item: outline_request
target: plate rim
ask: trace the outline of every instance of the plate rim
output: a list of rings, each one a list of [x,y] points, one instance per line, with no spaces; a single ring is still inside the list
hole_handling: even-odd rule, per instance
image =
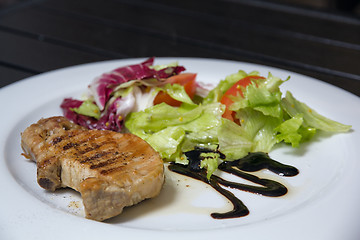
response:
[[[101,65],[108,65],[109,63],[113,63],[134,62],[138,62],[147,58],[129,58],[131,59],[110,60],[98,62],[82,64],[68,67],[54,70],[27,78],[24,79],[1,88],[0,91],[0,99],[4,92],[17,90],[15,89],[20,87],[18,86],[23,86],[25,82],[28,84],[37,79],[40,78],[40,79],[50,75],[55,75],[60,72],[67,71],[77,68],[75,69],[85,68],[100,64]],[[220,61],[226,63],[247,64],[249,65],[265,67],[269,69],[276,69],[285,72],[301,76],[311,80],[317,80],[320,84],[324,84],[329,87],[334,89],[342,91],[342,93],[347,95],[357,97],[356,95],[338,87],[326,82],[301,74],[281,69],[259,64],[236,61],[223,59],[203,58],[174,57],[160,57],[155,59],[155,61],[160,60],[165,61],[169,60],[174,59],[178,60],[180,62],[184,60],[207,61],[218,62]],[[0,139],[1,149],[3,149],[3,140],[4,134],[0,134]],[[4,168],[0,166],[0,173],[3,173]],[[90,220],[84,220],[88,223]],[[353,98],[359,100],[360,98]],[[59,215],[58,213],[54,215]]]

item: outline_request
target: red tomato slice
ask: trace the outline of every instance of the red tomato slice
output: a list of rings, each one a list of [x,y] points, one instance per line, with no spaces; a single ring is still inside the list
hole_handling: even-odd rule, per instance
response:
[[[260,79],[265,79],[264,77],[258,76],[248,76],[241,79],[237,82],[230,88],[228,89],[222,97],[220,101],[220,102],[226,106],[225,112],[223,113],[222,117],[226,118],[232,121],[236,120],[234,116],[235,112],[230,110],[229,109],[230,105],[234,102],[233,101],[229,96],[237,96],[242,95],[240,96],[244,97],[242,90],[243,89],[247,87],[253,80]]]
[[[186,92],[192,100],[193,96],[194,97],[196,90],[196,83],[195,79],[197,74],[191,73],[181,73],[183,74],[176,75],[171,77],[166,80],[166,83],[175,84],[179,84],[183,86]],[[181,102],[176,100],[172,98],[166,93],[161,91],[157,95],[153,101],[154,105],[164,102],[172,106],[180,106]]]

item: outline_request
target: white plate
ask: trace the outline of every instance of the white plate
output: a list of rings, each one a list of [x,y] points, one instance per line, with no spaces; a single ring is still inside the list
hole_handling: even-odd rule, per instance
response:
[[[211,218],[210,213],[230,209],[229,203],[210,187],[199,182],[167,172],[167,180],[163,190],[159,197],[126,209],[123,214],[106,222],[100,222],[84,219],[80,195],[70,190],[60,190],[53,193],[47,192],[40,188],[36,182],[36,165],[21,156],[20,134],[27,126],[43,117],[61,115],[59,105],[64,97],[80,97],[94,77],[123,65],[138,63],[144,59],[133,59],[89,64],[67,68],[39,75],[0,89],[1,117],[0,150],[1,154],[0,171],[1,192],[0,203],[0,239],[65,239],[69,238],[94,239],[120,238],[143,239],[147,238],[170,239],[216,239],[223,238],[262,239],[343,239],[357,239],[360,234],[360,209],[358,205],[360,201],[360,158],[359,144],[360,140],[360,101],[358,97],[326,83],[301,75],[278,69],[246,63],[220,60],[184,58],[158,58],[155,64],[162,64],[177,61],[189,71],[198,73],[198,81],[216,83],[227,75],[241,69],[248,71],[256,70],[265,75],[269,72],[284,79],[290,75],[292,79],[282,85],[283,90],[289,89],[295,97],[311,106],[324,115],[340,122],[352,125],[353,129],[350,133],[330,135],[319,133],[313,141],[296,149],[284,146],[275,149],[270,156],[281,162],[296,166],[301,171],[297,177],[282,178],[263,170],[259,175],[278,180],[288,186],[290,192],[282,197],[272,198],[239,191],[232,191],[249,207],[250,215],[238,219],[216,220]]]

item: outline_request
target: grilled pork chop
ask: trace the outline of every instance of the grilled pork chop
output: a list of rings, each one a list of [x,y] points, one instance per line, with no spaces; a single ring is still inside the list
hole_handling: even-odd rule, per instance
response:
[[[83,201],[85,212],[87,218],[102,221],[120,214],[124,207],[133,205],[145,199],[154,197],[160,193],[164,180],[163,163],[158,153],[143,140],[132,134],[124,134],[103,130],[88,130],[67,120],[63,117],[53,117],[42,119],[28,127],[21,135],[21,144],[25,157],[37,162],[37,178],[39,185],[45,189],[52,191],[58,188],[69,187],[81,193]]]

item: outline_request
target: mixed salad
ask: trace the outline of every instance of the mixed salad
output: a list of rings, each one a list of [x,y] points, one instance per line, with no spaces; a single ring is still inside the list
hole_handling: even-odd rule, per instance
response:
[[[227,76],[215,86],[208,86],[196,80],[196,73],[188,73],[185,68],[177,63],[170,63],[166,65],[154,65],[154,58],[150,58],[141,63],[118,68],[95,79],[89,86],[89,93],[82,100],[67,98],[62,102],[61,107],[65,116],[76,123],[91,129],[103,129],[121,132],[130,132],[142,138],[158,151],[164,160],[184,164],[189,164],[185,153],[196,148],[215,150],[202,153],[201,158],[201,167],[206,169],[209,178],[224,159],[220,155],[225,156],[225,161],[232,161],[245,156],[250,152],[270,152],[275,144],[284,142],[296,147],[303,142],[312,138],[317,130],[332,132],[348,132],[352,127],[329,119],[321,115],[304,103],[299,101],[288,91],[283,94],[278,87],[290,78],[283,80],[269,73],[268,76],[261,76],[256,71],[248,73],[241,70]]]

